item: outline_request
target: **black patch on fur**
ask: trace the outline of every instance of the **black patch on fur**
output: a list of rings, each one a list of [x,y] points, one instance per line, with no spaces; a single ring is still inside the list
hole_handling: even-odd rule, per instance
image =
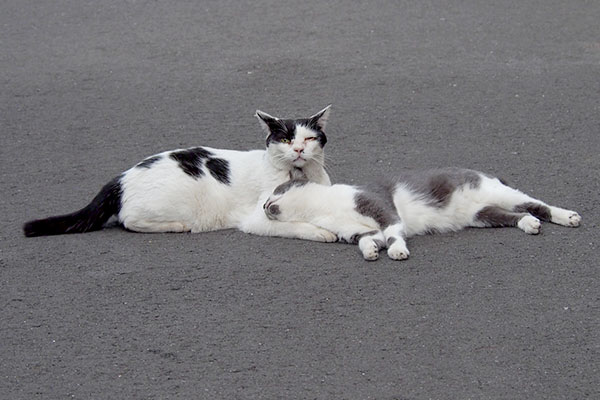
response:
[[[327,138],[321,127],[318,123],[318,118],[313,118],[311,119],[303,119],[297,120],[298,125],[304,126],[314,131],[315,135],[322,149],[327,142]]]
[[[203,161],[213,155],[211,152],[201,147],[197,147],[184,150],[177,151],[170,153],[170,159],[171,158],[179,163],[179,167],[187,174],[195,178],[203,177],[204,173],[202,166]]]
[[[551,212],[550,208],[542,204],[530,202],[515,206],[514,209],[515,212],[524,212],[529,213],[543,221],[551,221]]]
[[[264,120],[268,127],[270,133],[266,140],[266,142],[267,148],[271,142],[280,142],[286,139],[290,141],[294,139],[296,132],[296,121],[289,119],[268,119]]]
[[[285,139],[292,141],[295,138],[297,125],[308,127],[315,132],[315,136],[321,147],[324,147],[328,139],[315,120],[306,118],[308,119],[262,119],[267,124],[270,133],[266,140],[267,148],[271,142],[280,142]]]
[[[482,209],[477,213],[475,218],[485,224],[485,226],[492,227],[512,227],[517,226],[520,219],[524,217],[526,213],[511,212],[496,206],[487,206]]]
[[[293,187],[301,187],[305,185],[309,182],[307,179],[295,179],[286,182],[276,187],[273,193],[276,195],[281,195],[285,193]]]
[[[215,179],[224,184],[230,184],[229,168],[229,164],[226,160],[218,158],[211,158],[206,162],[206,166],[209,170],[211,174]]]
[[[510,186],[507,180],[503,178],[497,177],[497,178],[500,182],[501,183],[506,186],[510,187]]]
[[[119,213],[121,206],[122,189],[119,176],[107,183],[86,207],[74,213],[27,222],[23,228],[25,236],[31,237],[36,236],[56,235],[70,233],[82,233],[101,229],[111,216]]]
[[[395,214],[394,210],[389,209],[385,202],[375,195],[369,192],[359,191],[355,196],[354,200],[355,202],[355,210],[362,215],[373,218],[382,230],[398,221],[399,217]]]
[[[387,246],[390,247],[397,239],[394,237],[389,237],[387,240]]]
[[[136,165],[136,167],[141,168],[145,168],[149,169],[153,164],[162,159],[162,156],[152,156],[145,159],[141,162]]]

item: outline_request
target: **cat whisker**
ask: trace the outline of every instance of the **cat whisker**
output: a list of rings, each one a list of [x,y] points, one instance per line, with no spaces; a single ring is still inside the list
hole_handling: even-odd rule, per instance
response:
[[[330,177],[332,176],[331,168],[329,166],[329,162],[330,164],[328,157],[324,157],[324,159],[322,160],[316,158],[312,159],[315,163],[325,170]]]

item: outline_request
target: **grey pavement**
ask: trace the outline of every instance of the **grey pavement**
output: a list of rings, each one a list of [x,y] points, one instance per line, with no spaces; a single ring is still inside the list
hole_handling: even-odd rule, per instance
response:
[[[600,300],[598,234],[600,179],[600,3],[596,1],[326,1],[44,1],[6,0],[0,3],[0,150],[1,154],[0,301],[0,399],[600,399]],[[134,234],[115,227],[95,233],[26,239],[20,227],[28,219],[73,211],[85,205],[108,180],[147,156],[165,150],[198,145],[237,149],[263,148],[264,136],[253,115],[257,108],[282,117],[307,116],[333,103],[326,149],[333,182],[364,183],[381,173],[438,166],[462,166],[500,175],[519,188],[550,203],[579,211],[584,224],[576,230],[545,223],[540,236],[529,236],[516,229],[475,229],[410,239],[410,260],[364,262],[355,246],[252,236],[231,230],[201,234]]]

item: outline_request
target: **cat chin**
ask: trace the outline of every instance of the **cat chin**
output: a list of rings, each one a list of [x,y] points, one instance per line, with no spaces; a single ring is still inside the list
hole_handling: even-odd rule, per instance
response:
[[[292,165],[297,168],[301,168],[305,166],[308,162],[307,160],[303,159],[297,159],[292,161]]]

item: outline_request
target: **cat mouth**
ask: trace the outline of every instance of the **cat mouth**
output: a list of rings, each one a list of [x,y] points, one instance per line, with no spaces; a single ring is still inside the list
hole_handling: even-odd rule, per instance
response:
[[[293,160],[292,163],[295,164],[304,164],[308,161],[305,159],[301,157],[303,156],[299,156]]]

